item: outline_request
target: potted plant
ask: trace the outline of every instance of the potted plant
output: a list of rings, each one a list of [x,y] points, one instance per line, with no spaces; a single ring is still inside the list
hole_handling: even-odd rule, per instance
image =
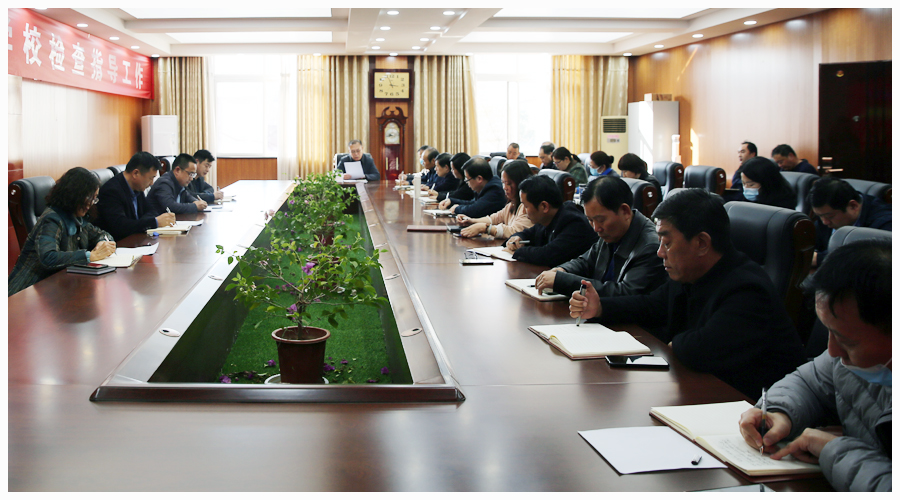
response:
[[[274,225],[273,244],[296,240],[308,245],[313,241],[317,241],[324,245],[331,244],[335,235],[342,232],[347,226],[351,216],[342,213],[357,194],[337,183],[333,176],[322,174],[312,174],[306,180],[296,179],[297,185],[289,197],[285,206],[285,212],[275,215],[277,222],[280,217],[284,219]]]

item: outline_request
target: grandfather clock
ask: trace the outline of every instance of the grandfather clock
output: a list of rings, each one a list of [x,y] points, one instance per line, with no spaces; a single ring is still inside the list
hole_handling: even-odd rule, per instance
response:
[[[409,140],[410,136],[407,132],[409,103],[411,82],[411,72],[402,70],[382,71],[377,70],[371,73],[371,88],[376,130],[371,141],[373,145],[372,152],[380,170],[383,169],[384,177],[389,180],[395,180],[400,172],[414,170],[415,166],[406,164],[410,148]]]

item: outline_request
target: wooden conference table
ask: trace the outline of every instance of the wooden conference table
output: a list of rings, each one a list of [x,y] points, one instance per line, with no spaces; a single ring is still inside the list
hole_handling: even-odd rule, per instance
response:
[[[69,490],[145,490],[558,491],[689,491],[747,484],[728,469],[619,475],[576,432],[583,429],[658,425],[648,414],[651,406],[709,403],[742,399],[739,393],[712,376],[695,373],[677,363],[668,348],[637,327],[628,330],[671,363],[670,371],[629,371],[610,369],[604,360],[571,362],[525,329],[530,325],[569,321],[565,303],[538,303],[505,286],[504,279],[536,277],[542,267],[498,261],[492,266],[459,266],[465,247],[493,245],[486,241],[454,239],[447,233],[407,233],[406,225],[441,223],[422,216],[417,202],[392,190],[388,183],[371,183],[359,190],[374,210],[366,212],[367,222],[383,225],[400,262],[449,361],[453,376],[466,398],[464,402],[429,404],[91,403],[90,394],[146,336],[146,332],[182,303],[219,258],[214,245],[231,246],[240,240],[243,228],[262,221],[262,210],[278,207],[291,187],[288,181],[241,181],[225,189],[239,198],[234,211],[187,216],[206,220],[185,237],[161,237],[159,250],[131,267],[100,278],[59,273],[9,298],[8,487],[10,491]],[[770,483],[773,489],[787,491],[829,490],[824,479]],[[134,235],[123,246],[141,244],[145,238]]]

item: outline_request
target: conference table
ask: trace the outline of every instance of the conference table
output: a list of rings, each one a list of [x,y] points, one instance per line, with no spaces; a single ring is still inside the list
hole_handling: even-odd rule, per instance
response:
[[[442,225],[447,222],[423,214],[420,203],[385,182],[357,185],[367,225],[381,227],[388,240],[387,252],[400,268],[410,293],[418,299],[417,315],[439,345],[463,401],[436,403],[283,403],[91,402],[91,394],[172,312],[205,306],[194,298],[225,257],[216,253],[216,244],[230,248],[247,239],[247,228],[261,228],[266,210],[278,209],[293,186],[290,181],[239,181],[224,190],[237,196],[233,211],[179,216],[205,222],[185,236],[130,237],[119,244],[132,247],[158,240],[159,250],[128,268],[101,277],[57,273],[8,299],[8,487],[10,491],[209,491],[693,491],[749,484],[727,468],[620,475],[577,433],[584,430],[660,425],[649,416],[650,407],[737,401],[745,397],[713,376],[692,371],[679,363],[668,347],[635,325],[620,326],[670,362],[670,370],[626,370],[610,368],[604,360],[571,361],[528,330],[527,326],[570,322],[566,302],[537,302],[504,285],[506,278],[534,278],[544,267],[500,260],[489,266],[461,266],[459,260],[469,247],[498,245],[488,240],[456,238],[446,232],[407,232],[407,225]],[[775,491],[829,491],[828,483],[821,478],[767,483]]]

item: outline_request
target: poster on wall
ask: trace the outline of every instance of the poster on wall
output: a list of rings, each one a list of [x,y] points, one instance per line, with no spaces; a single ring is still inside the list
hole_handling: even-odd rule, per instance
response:
[[[153,99],[153,72],[150,58],[36,13],[28,9],[9,8],[8,13],[8,74],[36,80],[102,92],[148,99]]]

